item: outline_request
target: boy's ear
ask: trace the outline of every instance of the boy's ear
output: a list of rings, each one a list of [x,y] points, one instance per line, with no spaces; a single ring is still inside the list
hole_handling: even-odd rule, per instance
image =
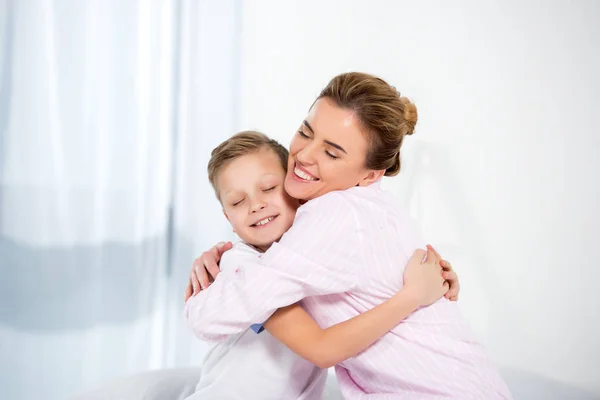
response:
[[[230,222],[229,218],[225,210],[223,208],[222,211],[227,220]],[[234,228],[233,231],[235,233],[236,233]]]

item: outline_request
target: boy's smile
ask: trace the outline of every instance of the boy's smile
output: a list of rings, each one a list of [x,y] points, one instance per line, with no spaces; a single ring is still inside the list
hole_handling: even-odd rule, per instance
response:
[[[242,156],[233,160],[223,168],[218,177],[218,186],[224,213],[238,236],[247,243],[265,251],[289,229],[293,222],[299,202],[285,193],[284,186],[285,172],[277,155],[271,149],[262,149],[260,151]]]

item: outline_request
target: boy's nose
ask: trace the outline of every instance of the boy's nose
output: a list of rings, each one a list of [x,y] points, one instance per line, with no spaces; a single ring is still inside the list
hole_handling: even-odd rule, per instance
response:
[[[257,212],[265,208],[266,208],[267,204],[263,201],[256,201],[252,204],[251,209],[251,211],[252,213]]]

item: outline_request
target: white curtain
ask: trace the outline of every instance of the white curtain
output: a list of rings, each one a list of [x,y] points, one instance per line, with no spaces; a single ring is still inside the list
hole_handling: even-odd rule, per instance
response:
[[[208,151],[236,129],[236,100],[239,6],[235,1],[216,2],[188,0],[173,1],[93,0],[2,0],[0,6],[0,376],[1,397],[9,399],[59,399],[113,377],[142,370],[177,365],[198,365],[204,349],[182,325],[183,286],[193,257],[217,239],[231,236],[209,189],[205,173]]]

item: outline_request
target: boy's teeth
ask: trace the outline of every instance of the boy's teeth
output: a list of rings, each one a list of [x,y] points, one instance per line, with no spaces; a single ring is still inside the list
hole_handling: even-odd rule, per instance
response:
[[[257,226],[261,226],[269,222],[275,218],[273,217],[269,217],[267,218],[266,218],[260,221],[255,224]]]
[[[312,177],[304,172],[297,168],[295,168],[294,171],[295,174],[301,178],[305,180],[314,181],[318,180],[317,179]]]

